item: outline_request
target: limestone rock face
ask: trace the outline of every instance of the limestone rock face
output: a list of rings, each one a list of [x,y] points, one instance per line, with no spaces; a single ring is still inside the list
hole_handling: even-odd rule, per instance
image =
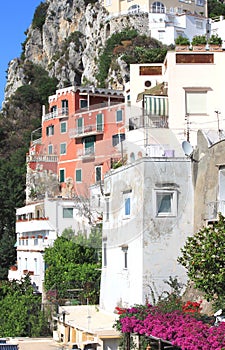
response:
[[[5,102],[15,92],[17,88],[25,84],[25,79],[23,69],[23,63],[30,61],[41,66],[48,71],[50,77],[56,77],[59,82],[58,88],[70,85],[96,85],[97,62],[103,48],[108,37],[113,33],[118,32],[128,27],[137,29],[142,34],[148,32],[148,17],[144,14],[115,17],[110,17],[107,11],[98,1],[76,0],[46,0],[45,4],[46,8],[44,23],[40,26],[34,26],[33,21],[26,33],[27,37],[23,46],[22,59],[16,58],[9,63],[8,70],[7,81],[5,89]],[[112,73],[114,87],[121,88],[127,79],[128,73],[128,67],[124,67],[124,62],[118,61],[118,66],[121,67],[120,80],[117,87],[116,76],[119,74]]]

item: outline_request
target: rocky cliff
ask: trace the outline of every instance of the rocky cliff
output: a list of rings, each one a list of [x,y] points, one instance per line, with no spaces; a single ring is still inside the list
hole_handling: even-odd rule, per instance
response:
[[[148,33],[148,18],[146,14],[141,14],[117,17],[110,17],[105,8],[97,0],[46,0],[45,2],[41,2],[35,11],[32,23],[26,33],[26,39],[23,45],[23,51],[20,58],[16,58],[9,63],[5,93],[5,102],[16,91],[18,87],[23,86],[27,81],[26,73],[23,68],[24,64],[29,61],[42,66],[48,73],[50,77],[55,77],[59,80],[58,88],[70,85],[91,84],[96,85],[97,64],[99,56],[102,52],[106,41],[112,34],[127,28],[137,29],[141,34]],[[127,73],[127,68],[119,59],[118,64],[122,70],[122,79]],[[111,71],[112,75],[116,73]],[[119,85],[121,88],[121,81]]]

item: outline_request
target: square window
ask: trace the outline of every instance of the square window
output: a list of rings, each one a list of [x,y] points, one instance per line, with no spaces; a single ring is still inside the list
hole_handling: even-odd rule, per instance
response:
[[[61,143],[60,146],[60,153],[61,155],[66,154],[66,143]]]
[[[60,132],[62,133],[66,133],[67,131],[67,122],[61,122],[60,125]]]
[[[113,147],[114,147],[119,144],[123,141],[125,140],[125,134],[123,133],[119,134],[116,134],[112,136],[112,143]]]
[[[82,169],[76,169],[76,182],[82,182]]]
[[[81,110],[82,108],[86,108],[88,105],[88,101],[83,99],[81,99],[80,102],[80,106]]]
[[[122,122],[123,118],[123,115],[122,110],[117,110],[116,113],[116,120],[117,124],[118,122]]]
[[[156,216],[176,216],[177,214],[177,193],[176,191],[168,190],[157,190],[156,193]]]
[[[203,115],[207,114],[207,93],[205,90],[204,92],[198,91],[186,91],[186,113],[189,115]]]
[[[73,208],[63,208],[63,218],[73,218]]]

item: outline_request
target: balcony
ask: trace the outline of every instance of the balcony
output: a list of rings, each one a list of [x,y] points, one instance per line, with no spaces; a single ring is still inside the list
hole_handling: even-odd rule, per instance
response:
[[[220,200],[222,201],[216,201],[207,203],[207,209],[206,220],[209,221],[214,221],[218,219],[218,214],[221,213],[224,217],[225,215],[225,200]]]
[[[30,162],[49,162],[53,163],[51,162],[57,163],[58,161],[58,156],[54,155],[27,155],[26,158],[27,163]]]
[[[80,138],[86,136],[90,136],[94,135],[103,134],[104,132],[104,124],[92,124],[94,125],[89,125],[72,129],[69,132],[70,139],[71,138]]]
[[[129,119],[129,130],[134,130],[136,129],[148,127],[149,128],[168,128],[168,118],[167,116],[151,115],[143,115],[145,116],[141,116],[132,118]]]
[[[94,146],[92,147],[90,147],[80,150],[77,151],[77,155],[79,158],[80,156],[82,160],[91,160],[95,158],[95,150]]]
[[[44,115],[43,117],[43,121],[46,121],[52,119],[59,118],[68,117],[68,109],[67,107],[63,107],[65,108],[58,109],[54,111]]]

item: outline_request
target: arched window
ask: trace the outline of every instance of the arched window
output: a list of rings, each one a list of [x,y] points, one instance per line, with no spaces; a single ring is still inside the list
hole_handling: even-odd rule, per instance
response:
[[[159,2],[154,2],[152,5],[152,13],[165,13],[165,7],[163,3]]]

